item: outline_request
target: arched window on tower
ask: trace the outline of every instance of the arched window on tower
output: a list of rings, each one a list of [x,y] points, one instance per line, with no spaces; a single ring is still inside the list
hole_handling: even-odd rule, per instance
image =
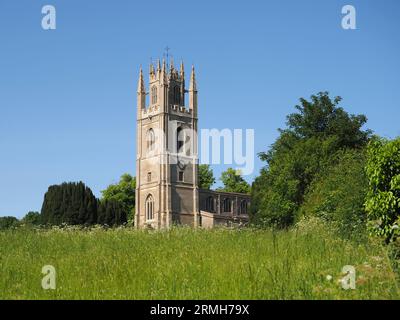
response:
[[[152,195],[150,194],[149,194],[146,199],[145,206],[146,221],[150,221],[154,220],[154,199]]]
[[[184,149],[183,149],[185,141],[184,130],[180,126],[177,130],[177,150],[176,150],[178,154],[184,152]]]
[[[180,93],[181,95],[179,86],[175,86],[174,89],[174,102],[176,105],[180,105],[181,101],[179,100],[181,100]]]
[[[154,131],[153,129],[149,129],[147,133],[147,151],[153,151],[155,148],[155,136]]]
[[[156,104],[157,102],[157,87],[155,86],[153,86],[151,90],[151,102],[152,104]]]

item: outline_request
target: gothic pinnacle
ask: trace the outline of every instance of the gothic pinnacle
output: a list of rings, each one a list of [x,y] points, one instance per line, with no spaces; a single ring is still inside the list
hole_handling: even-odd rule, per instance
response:
[[[166,66],[166,62],[164,58],[163,57],[163,61],[161,73],[160,77],[161,83],[166,83],[167,81]]]
[[[145,93],[145,89],[144,80],[143,74],[142,67],[140,67],[139,79],[138,84],[137,93],[140,94]]]
[[[196,91],[197,89],[195,75],[195,71],[194,66],[192,66],[192,70],[191,74],[190,81],[189,91]]]

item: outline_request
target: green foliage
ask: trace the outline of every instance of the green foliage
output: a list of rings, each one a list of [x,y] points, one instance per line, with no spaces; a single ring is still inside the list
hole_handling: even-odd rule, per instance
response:
[[[114,226],[127,223],[127,218],[126,211],[123,207],[119,201],[111,199],[112,200],[104,200],[104,199],[99,202],[98,211],[98,217],[97,224],[103,225]]]
[[[368,215],[368,228],[371,234],[383,237],[388,242],[392,241],[399,237],[400,233],[400,138],[390,141],[382,139],[373,139],[368,146],[367,175],[369,182],[369,187],[367,197],[365,204]]]
[[[65,299],[69,300],[90,299],[192,299],[199,300],[230,299],[234,300],[281,299],[400,299],[395,276],[387,256],[387,249],[378,243],[367,241],[356,245],[352,242],[336,238],[323,223],[308,221],[294,230],[274,232],[267,230],[254,230],[248,229],[234,230],[220,229],[208,230],[184,228],[175,228],[161,232],[136,231],[131,228],[117,228],[106,231],[96,227],[83,232],[75,227],[38,230],[25,229],[0,232],[0,262],[2,274],[0,278],[0,299]],[[40,285],[41,269],[45,264],[53,264],[57,272],[57,290],[43,290]],[[353,265],[357,272],[357,290],[343,290],[338,280],[342,278],[341,269],[346,265]],[[327,280],[327,276],[331,276],[332,280]]]
[[[315,216],[321,218],[332,226],[342,235],[346,237],[353,237],[358,238],[365,233],[366,219],[366,213],[364,209],[364,204],[368,183],[365,172],[366,157],[364,150],[349,150],[340,152],[332,159],[332,163],[322,172],[318,176],[311,184],[304,201],[300,209],[300,214],[307,217]]]
[[[314,137],[304,140],[300,140],[292,146],[290,152],[284,151],[277,152],[271,160],[269,167],[261,171],[261,178],[257,178],[253,187],[256,190],[260,190],[258,194],[253,193],[252,198],[258,200],[258,210],[255,214],[255,221],[267,225],[283,228],[295,223],[298,208],[302,204],[306,191],[316,175],[324,168],[329,161],[330,157],[336,150],[336,140],[332,138],[324,140],[318,137]],[[252,206],[252,213],[257,208]],[[259,185],[262,178],[263,184]]]
[[[253,222],[268,225],[273,225],[281,228],[286,227],[294,223],[300,207],[311,183],[332,161],[338,151],[350,148],[359,148],[365,145],[370,135],[370,130],[364,131],[360,128],[366,123],[366,117],[362,115],[350,115],[337,105],[342,100],[339,96],[331,100],[327,92],[322,92],[316,95],[311,96],[311,101],[300,99],[301,105],[296,106],[297,113],[290,114],[287,118],[287,129],[280,129],[280,136],[267,152],[259,154],[261,160],[266,161],[266,166],[261,170],[260,175],[253,184],[252,203],[251,210]]]
[[[95,224],[97,221],[97,200],[90,189],[85,186],[83,182],[77,183],[64,183],[60,185],[56,185],[50,186],[44,198],[41,213],[41,219],[43,224],[58,225],[63,224],[74,225]]]
[[[36,226],[41,224],[41,216],[39,212],[37,212],[29,211],[21,221],[22,223],[27,225]]]
[[[118,208],[122,209],[121,215],[128,218],[129,221],[133,221],[134,216],[135,200],[136,178],[127,173],[122,175],[119,182],[115,184],[112,184],[102,191],[102,200],[110,201],[119,203]],[[117,206],[114,203],[113,206]]]
[[[362,131],[361,128],[366,123],[367,119],[365,115],[350,115],[342,108],[338,106],[342,97],[335,97],[332,101],[327,92],[320,92],[319,94],[311,96],[311,101],[308,101],[303,98],[300,99],[301,105],[297,105],[296,109],[300,112],[291,114],[287,118],[287,124],[288,128],[284,131],[294,135],[299,138],[306,139],[314,137],[325,138],[336,136],[338,145],[344,147],[357,148],[365,145],[368,140],[371,131]]]
[[[66,183],[49,187],[48,191],[45,195],[41,213],[41,223],[49,225],[59,225],[63,224],[72,225],[90,225],[97,224],[113,226],[127,223],[127,211],[122,202],[117,200],[119,194],[115,194],[115,198],[97,200],[90,189],[81,182],[77,183]],[[123,177],[123,179],[130,180],[129,177]]]
[[[19,224],[19,220],[15,217],[9,216],[5,216],[7,217],[0,217],[0,230],[12,229],[13,228],[17,227]]]
[[[239,171],[232,168],[228,168],[226,171],[221,174],[221,180],[224,185],[224,187],[223,188],[219,188],[218,190],[226,192],[232,192],[249,194],[250,192],[250,186],[244,179]]]
[[[213,184],[215,183],[215,179],[213,174],[213,170],[211,169],[210,165],[204,164],[200,164],[198,168],[199,186],[200,189],[210,189]]]

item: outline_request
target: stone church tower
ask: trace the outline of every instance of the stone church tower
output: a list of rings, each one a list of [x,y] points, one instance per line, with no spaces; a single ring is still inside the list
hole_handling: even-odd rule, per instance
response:
[[[142,70],[140,70],[137,92],[137,141],[136,174],[137,180],[135,226],[139,228],[147,227],[156,229],[167,228],[175,224],[183,224],[197,227],[199,220],[198,160],[197,129],[198,115],[196,82],[194,68],[192,67],[189,90],[186,90],[184,66],[182,62],[178,71],[175,67],[172,60],[168,67],[165,59],[162,63],[158,62],[157,67],[150,63],[148,91],[146,89]],[[188,92],[188,107],[184,104]]]

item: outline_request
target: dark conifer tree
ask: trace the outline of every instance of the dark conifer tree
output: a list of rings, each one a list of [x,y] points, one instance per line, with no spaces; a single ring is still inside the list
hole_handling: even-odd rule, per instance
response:
[[[77,183],[64,183],[60,185],[50,186],[44,198],[41,213],[42,224],[59,225],[63,223],[71,225],[89,225],[98,224],[112,226],[123,224],[127,222],[127,216],[123,208],[121,203],[115,200],[105,200],[101,201],[97,200],[90,189],[81,182]]]
[[[90,189],[81,182],[77,183],[65,183],[58,185],[50,186],[44,198],[41,213],[41,217],[44,224],[57,225],[64,223],[72,225],[81,224],[92,224],[97,222],[97,200]]]

